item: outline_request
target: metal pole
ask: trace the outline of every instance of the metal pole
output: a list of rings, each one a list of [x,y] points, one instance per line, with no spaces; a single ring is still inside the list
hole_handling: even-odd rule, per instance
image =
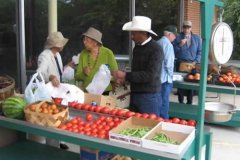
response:
[[[18,84],[20,87],[20,91],[23,92],[26,86],[26,80],[27,82],[26,73],[26,63],[25,46],[25,27],[24,4],[24,0],[17,0],[16,3],[16,16],[17,40],[17,57],[18,69],[17,67],[18,72],[17,72],[19,76],[18,77]]]
[[[48,0],[48,33],[55,32],[58,30],[57,25],[57,0]]]
[[[135,15],[135,0],[129,0],[129,18],[130,22]],[[131,67],[132,55],[132,51],[134,47],[134,43],[131,39],[131,33],[129,33],[129,64]]]

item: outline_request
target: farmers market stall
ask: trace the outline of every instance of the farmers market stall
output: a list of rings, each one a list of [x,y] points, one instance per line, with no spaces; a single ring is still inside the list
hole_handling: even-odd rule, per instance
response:
[[[18,141],[14,143],[1,147],[0,153],[2,157],[14,159],[19,159],[21,154],[30,155],[25,157],[24,156],[24,160],[31,159],[38,159],[42,154],[50,156],[43,159],[60,159],[67,156],[72,157],[72,159],[80,159],[76,154],[72,154],[66,151],[63,152],[61,158],[58,154],[59,150],[51,149],[46,145],[34,143],[26,140],[25,138],[25,134],[28,133],[68,142],[82,146],[100,150],[108,152],[126,155],[137,158],[149,160],[150,159],[156,160],[157,159],[191,159],[194,155],[196,159],[201,159],[201,155],[202,147],[206,145],[205,159],[211,159],[211,145],[212,137],[211,133],[204,131],[204,119],[205,97],[207,85],[206,86],[207,77],[205,73],[208,71],[206,71],[208,60],[208,54],[210,38],[213,13],[215,6],[223,6],[222,1],[216,0],[209,1],[205,0],[198,0],[201,4],[201,26],[203,43],[202,56],[201,64],[203,69],[202,69],[200,74],[203,75],[200,80],[198,89],[199,91],[199,97],[198,106],[195,113],[190,118],[197,120],[196,129],[194,132],[190,131],[190,133],[195,133],[195,135],[188,145],[188,146],[184,148],[180,154],[175,154],[157,150],[149,149],[137,146],[108,140],[104,138],[104,139],[71,132],[55,128],[37,125],[23,120],[19,120],[0,116],[0,126],[5,129],[9,129],[16,132],[21,135]],[[30,149],[28,148],[34,148],[39,148],[39,150],[35,151],[33,155],[29,153]],[[70,109],[70,115],[77,112]],[[25,146],[27,148],[23,151],[21,146]],[[20,154],[17,150],[22,150]],[[50,149],[53,154],[49,154]],[[9,154],[9,152],[15,153],[17,154]],[[183,113],[183,118],[185,119],[184,115]],[[159,123],[160,125],[163,123]]]

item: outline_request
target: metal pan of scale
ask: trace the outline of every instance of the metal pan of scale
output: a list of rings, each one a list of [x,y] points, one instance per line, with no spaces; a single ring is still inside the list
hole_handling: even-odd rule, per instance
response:
[[[236,111],[236,107],[233,105],[225,103],[219,102],[206,102],[205,105],[205,120],[211,122],[226,122],[230,120],[231,120],[232,116]]]

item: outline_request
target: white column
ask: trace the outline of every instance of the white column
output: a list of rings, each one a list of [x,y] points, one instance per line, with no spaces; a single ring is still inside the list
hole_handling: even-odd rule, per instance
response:
[[[48,0],[48,33],[55,32],[58,30],[57,27],[57,0]]]

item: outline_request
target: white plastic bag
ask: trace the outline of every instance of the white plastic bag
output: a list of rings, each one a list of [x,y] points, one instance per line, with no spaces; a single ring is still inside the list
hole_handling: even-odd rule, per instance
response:
[[[102,94],[109,84],[112,77],[109,69],[107,65],[103,64],[102,64],[99,69],[97,73],[94,76],[92,81],[86,88],[86,89],[88,92],[88,93],[100,95]]]
[[[74,79],[74,69],[72,67],[68,66],[65,68],[64,69],[62,75],[62,80],[65,81],[70,81]]]
[[[24,95],[25,100],[26,98],[27,103],[32,103],[38,101],[47,100],[51,100],[51,96],[49,91],[46,85],[43,77],[41,73],[35,73],[32,77],[30,81],[25,90]]]
[[[68,105],[68,102],[72,102],[74,101],[80,103],[84,103],[84,92],[80,89],[77,86],[65,83],[60,83],[59,87],[54,87],[50,81],[47,85],[51,94],[51,97],[57,98],[61,98],[63,99],[61,104],[66,105]]]

